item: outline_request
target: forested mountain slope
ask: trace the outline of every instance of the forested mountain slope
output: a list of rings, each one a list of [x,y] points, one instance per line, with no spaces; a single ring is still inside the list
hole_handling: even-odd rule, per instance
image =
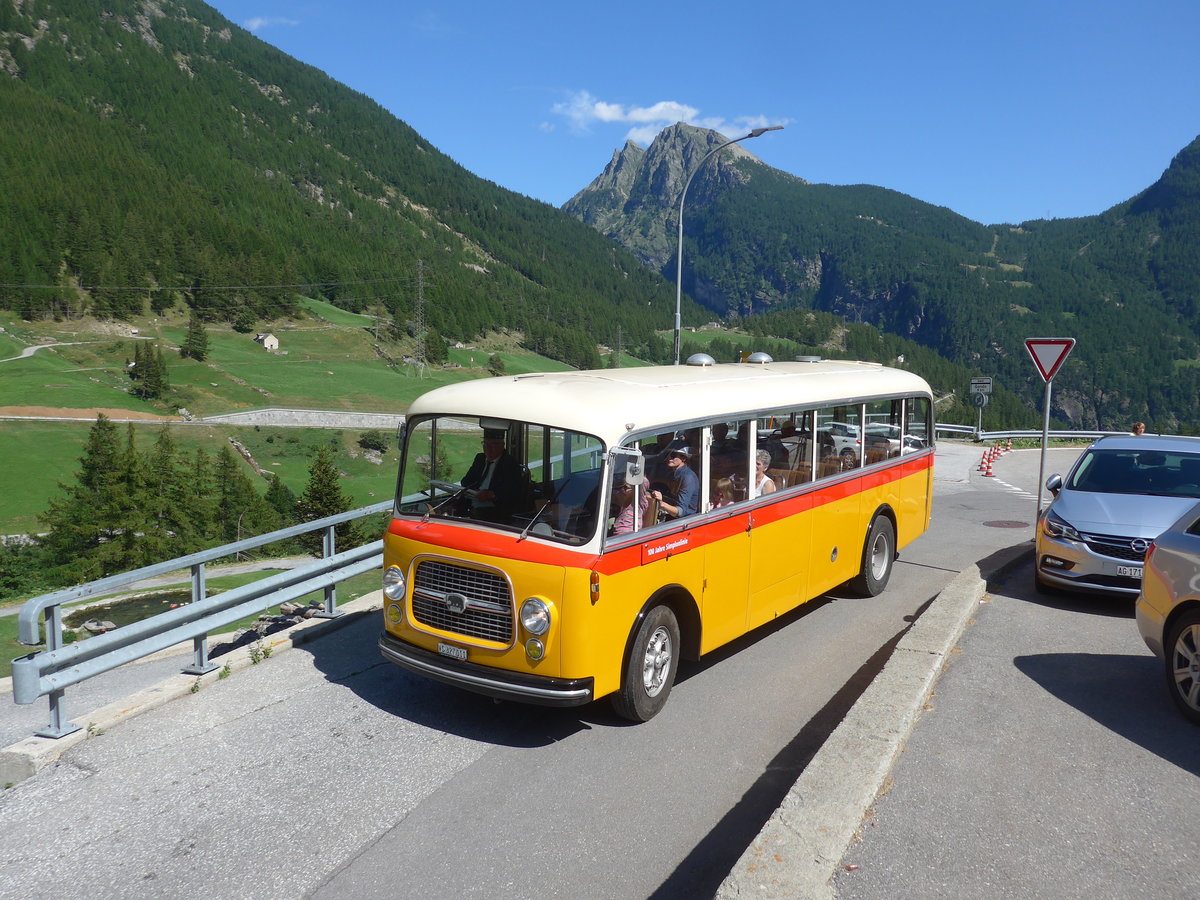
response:
[[[1159,181],[1137,197],[1095,217],[987,226],[883,187],[816,185],[766,166],[736,144],[710,160],[694,179],[685,206],[684,289],[715,313],[764,318],[748,328],[803,340],[812,320],[787,311],[825,311],[914,340],[1021,393],[1031,405],[1040,399],[1041,385],[1022,345],[1025,337],[1072,336],[1080,343],[1055,383],[1055,414],[1079,427],[1122,428],[1132,419],[1147,419],[1163,430],[1200,429],[1200,138],[1182,151]],[[630,144],[617,153],[601,175],[563,207],[637,254],[649,268],[674,276],[677,205],[686,174],[722,136],[681,124],[664,131],[647,150]]]
[[[646,335],[672,321],[673,288],[617,247],[549,205],[509,192],[466,171],[377,104],[255,38],[198,0],[28,0],[0,4],[0,306],[30,316],[92,314],[117,318],[185,301],[213,321],[251,323],[291,311],[297,290],[358,310],[379,303],[401,322],[414,316],[420,266],[426,324],[448,336],[466,339],[496,324],[524,331],[530,347],[580,365],[596,362],[595,342],[613,339],[620,323],[626,336]],[[701,315],[689,302],[684,315]]]

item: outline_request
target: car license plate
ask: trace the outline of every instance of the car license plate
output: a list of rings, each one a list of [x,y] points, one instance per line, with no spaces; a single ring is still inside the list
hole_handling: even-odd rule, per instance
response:
[[[1143,575],[1143,568],[1140,566],[1134,566],[1116,565],[1116,574],[1119,576],[1131,577],[1141,579]]]
[[[468,655],[467,649],[460,647],[439,642],[437,648],[439,654],[454,659],[466,662]]]

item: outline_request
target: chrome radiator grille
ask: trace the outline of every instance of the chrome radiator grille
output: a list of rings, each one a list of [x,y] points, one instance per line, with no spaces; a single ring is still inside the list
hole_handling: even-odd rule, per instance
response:
[[[434,560],[424,560],[417,563],[412,598],[412,611],[414,619],[423,625],[471,638],[497,642],[507,645],[513,641],[515,615],[508,583],[500,573]]]

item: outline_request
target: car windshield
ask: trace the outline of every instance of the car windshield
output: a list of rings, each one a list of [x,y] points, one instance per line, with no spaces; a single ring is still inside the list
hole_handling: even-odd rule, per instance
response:
[[[567,543],[582,544],[596,531],[604,455],[603,443],[593,436],[528,422],[479,418],[435,416],[411,420],[406,428],[397,494],[397,512],[425,517],[472,521]]]
[[[1200,454],[1155,450],[1099,450],[1088,450],[1074,471],[1068,486],[1072,490],[1101,493],[1159,495],[1200,498]]]

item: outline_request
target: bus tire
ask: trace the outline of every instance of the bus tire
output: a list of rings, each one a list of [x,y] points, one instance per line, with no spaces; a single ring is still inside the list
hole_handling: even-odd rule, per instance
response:
[[[884,590],[890,578],[895,557],[896,544],[894,527],[890,519],[885,515],[878,515],[872,523],[863,551],[861,571],[851,582],[852,587],[860,596],[869,597],[876,596]]]
[[[660,605],[648,610],[637,629],[624,670],[619,691],[613,695],[613,706],[619,716],[637,722],[645,722],[653,717],[663,708],[670,694],[678,668],[681,646],[680,629],[674,613],[668,606]]]

